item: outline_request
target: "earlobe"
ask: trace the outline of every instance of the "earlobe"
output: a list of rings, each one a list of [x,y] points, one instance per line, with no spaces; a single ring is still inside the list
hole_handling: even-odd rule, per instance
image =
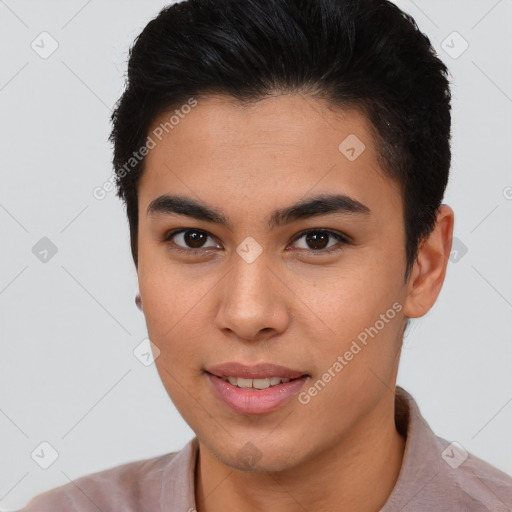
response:
[[[407,297],[405,302],[404,313],[406,317],[417,318],[425,315],[435,303],[442,287],[445,278],[447,265],[452,243],[454,216],[453,210],[448,205],[441,205],[438,214],[436,224],[432,232],[420,245],[416,261],[414,265],[409,279]]]
[[[138,293],[135,298],[135,302],[138,308],[138,309],[142,311],[142,300],[140,294]]]

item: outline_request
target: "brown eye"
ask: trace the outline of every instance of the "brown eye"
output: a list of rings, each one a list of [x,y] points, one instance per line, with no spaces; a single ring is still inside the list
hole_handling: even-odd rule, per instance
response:
[[[323,254],[341,250],[343,246],[349,244],[347,238],[340,234],[329,230],[321,230],[317,229],[315,230],[311,230],[304,232],[296,239],[295,243],[297,244],[299,240],[305,239],[300,249],[310,250],[312,252],[318,252]],[[336,243],[329,245],[331,241]]]
[[[163,240],[171,245],[171,249],[181,252],[186,252],[190,253],[197,252],[201,249],[219,248],[219,244],[205,245],[210,236],[207,232],[195,229],[182,229],[168,233]]]
[[[326,233],[320,232],[311,232],[307,234],[305,239],[306,243],[311,248],[316,250],[319,249],[323,249],[327,246],[329,241],[329,237]]]
[[[199,248],[203,246],[207,238],[207,236],[202,232],[189,230],[189,231],[184,232],[183,237],[184,242],[191,248]]]

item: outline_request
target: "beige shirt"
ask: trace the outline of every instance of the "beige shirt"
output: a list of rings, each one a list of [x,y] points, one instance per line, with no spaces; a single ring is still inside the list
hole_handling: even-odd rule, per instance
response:
[[[487,511],[503,512],[512,510],[512,478],[480,459],[466,452],[463,448],[436,436],[422,417],[415,401],[404,389],[396,387],[396,424],[400,433],[407,436],[404,457],[398,479],[390,496],[379,512],[458,511],[481,512]],[[194,474],[198,444],[195,436],[182,450],[152,458],[131,462],[85,476],[35,497],[19,512],[59,512],[63,511],[90,512],[191,512],[195,511],[194,486]]]

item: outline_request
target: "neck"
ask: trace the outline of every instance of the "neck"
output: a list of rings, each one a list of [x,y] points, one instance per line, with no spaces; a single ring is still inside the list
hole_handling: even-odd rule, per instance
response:
[[[288,470],[280,472],[244,472],[225,466],[199,441],[199,454],[196,469],[196,508],[198,512],[219,512],[272,510],[276,512],[296,512],[298,508],[305,510],[345,510],[353,512],[376,512],[384,505],[397,481],[405,447],[405,441],[396,430],[394,415],[394,394],[386,392],[377,408],[359,422],[352,430],[329,449]]]

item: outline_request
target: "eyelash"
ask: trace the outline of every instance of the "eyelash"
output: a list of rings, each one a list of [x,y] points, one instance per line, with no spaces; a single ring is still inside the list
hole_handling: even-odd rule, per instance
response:
[[[351,243],[348,238],[340,233],[331,230],[320,228],[303,231],[296,235],[292,242],[293,244],[310,233],[319,233],[328,235],[336,239],[340,243],[328,249],[320,249],[316,250],[312,249],[300,249],[314,254],[323,255],[334,253],[343,250],[343,246],[352,244]],[[170,249],[175,252],[188,255],[199,255],[203,252],[209,250],[209,248],[204,249],[200,248],[196,249],[187,249],[175,244],[171,244],[171,239],[178,234],[193,231],[212,237],[209,233],[203,230],[192,228],[183,228],[177,230],[171,231],[165,234],[162,242],[167,243]]]

